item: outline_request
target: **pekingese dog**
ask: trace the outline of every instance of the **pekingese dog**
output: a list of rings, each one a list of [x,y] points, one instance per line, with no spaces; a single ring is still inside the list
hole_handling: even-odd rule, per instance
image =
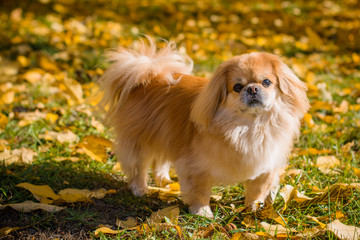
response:
[[[309,107],[305,84],[275,55],[267,53],[251,53],[237,56],[223,63],[218,67],[210,80],[192,76],[193,61],[176,50],[174,43],[168,43],[166,47],[158,49],[153,40],[149,39],[149,44],[142,44],[138,51],[120,49],[109,53],[108,60],[112,63],[99,81],[104,93],[101,105],[107,105],[106,120],[114,130],[116,135],[115,148],[116,156],[129,180],[129,186],[134,195],[141,196],[147,193],[147,171],[152,166],[156,184],[162,187],[172,181],[169,176],[169,167],[173,164],[178,175],[183,199],[189,206],[191,213],[208,217],[213,217],[209,204],[211,189],[214,184],[232,184],[243,181],[245,188],[245,206],[253,207],[259,202],[263,202],[272,188],[278,184],[278,170],[284,168],[294,140],[299,135],[300,121]]]

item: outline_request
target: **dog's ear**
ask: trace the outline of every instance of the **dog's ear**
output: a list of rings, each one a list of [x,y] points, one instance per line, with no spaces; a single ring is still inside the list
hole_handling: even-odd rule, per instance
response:
[[[221,64],[217,69],[208,84],[199,94],[194,103],[192,107],[190,118],[194,122],[202,129],[207,128],[210,124],[218,108],[219,104],[224,103],[227,93],[227,78],[229,70],[233,67],[233,61],[228,61]]]
[[[310,106],[309,101],[306,94],[307,88],[306,84],[299,79],[287,65],[280,60],[278,60],[275,67],[280,89],[281,91],[286,97],[284,100],[288,102],[292,107],[295,114],[301,118],[306,113]]]

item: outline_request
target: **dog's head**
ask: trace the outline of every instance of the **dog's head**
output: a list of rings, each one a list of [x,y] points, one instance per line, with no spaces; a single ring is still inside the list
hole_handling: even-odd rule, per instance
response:
[[[275,55],[267,53],[251,53],[238,56],[220,65],[208,84],[199,95],[195,102],[191,114],[191,119],[201,127],[207,127],[211,122],[220,106],[235,115],[250,114],[258,115],[266,112],[273,111],[275,105],[281,103],[291,111],[294,117],[301,118],[308,109],[309,105],[306,93],[307,88],[305,84],[297,78],[295,74]]]

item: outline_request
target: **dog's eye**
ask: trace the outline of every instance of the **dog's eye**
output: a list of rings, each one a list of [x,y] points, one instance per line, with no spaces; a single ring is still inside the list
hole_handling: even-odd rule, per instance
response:
[[[266,79],[262,81],[262,85],[265,87],[269,87],[272,83],[269,79]]]
[[[243,86],[240,84],[238,83],[233,86],[233,90],[236,92],[240,92],[242,90]]]

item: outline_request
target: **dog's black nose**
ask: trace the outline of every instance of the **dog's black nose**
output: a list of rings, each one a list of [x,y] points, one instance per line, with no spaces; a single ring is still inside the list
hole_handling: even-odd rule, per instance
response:
[[[248,91],[246,92],[252,95],[256,95],[259,89],[257,88],[259,87],[253,86],[249,86],[246,91]]]

